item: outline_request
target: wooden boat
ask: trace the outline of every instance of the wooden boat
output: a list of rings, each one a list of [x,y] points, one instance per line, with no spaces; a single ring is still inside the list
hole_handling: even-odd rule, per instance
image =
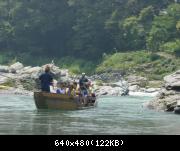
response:
[[[34,96],[35,104],[38,110],[39,109],[53,109],[68,110],[72,110],[83,109],[95,107],[97,105],[97,101],[95,95],[94,97],[88,96],[88,103],[86,105],[79,102],[79,96],[73,97],[75,96],[70,96],[62,94],[51,93],[41,92],[34,92]]]

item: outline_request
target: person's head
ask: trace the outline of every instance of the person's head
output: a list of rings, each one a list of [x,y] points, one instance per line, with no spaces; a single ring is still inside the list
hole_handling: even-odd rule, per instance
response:
[[[50,72],[50,66],[47,65],[45,68],[45,72],[48,73],[46,72]]]
[[[57,87],[57,81],[55,80],[53,80],[53,86],[56,87]]]
[[[84,73],[82,73],[82,77],[85,77],[87,75]]]
[[[73,86],[76,90],[77,86],[77,82],[73,82]]]

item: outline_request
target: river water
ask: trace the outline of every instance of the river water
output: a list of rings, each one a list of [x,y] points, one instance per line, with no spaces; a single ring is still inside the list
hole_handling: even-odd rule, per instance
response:
[[[98,107],[84,110],[72,111],[45,110],[37,111],[34,103],[33,98],[28,96],[6,96],[0,95],[0,134],[7,134],[5,135],[14,134],[18,134],[23,135],[28,134],[32,135],[36,134],[45,135],[55,134],[60,135],[60,134],[67,135],[71,134],[73,135],[88,134],[92,135],[99,134],[107,135],[134,134],[142,135],[147,134],[180,134],[180,116],[172,113],[157,112],[153,110],[149,110],[143,107],[143,103],[153,99],[149,97],[106,97],[98,99]]]

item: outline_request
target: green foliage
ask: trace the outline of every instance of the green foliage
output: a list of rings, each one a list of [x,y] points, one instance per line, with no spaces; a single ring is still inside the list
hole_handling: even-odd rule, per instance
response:
[[[9,57],[6,57],[8,56],[4,53],[1,53],[0,56],[0,64],[7,64],[9,62],[7,61]]]
[[[158,80],[155,81],[149,81],[147,85],[147,87],[154,88],[161,88],[163,84],[161,77],[159,82]],[[159,79],[159,77],[155,77],[154,79]]]
[[[139,18],[138,19],[142,22],[147,23],[152,22],[152,21],[154,17],[154,8],[151,6],[149,6],[141,10],[140,15],[139,13]]]
[[[176,25],[176,28],[179,32],[180,30],[180,21],[178,21]]]
[[[94,62],[83,60],[84,59],[79,59],[71,57],[63,57],[65,58],[55,59],[55,63],[61,68],[67,68],[69,69],[71,73],[75,74],[79,74],[83,72],[87,73],[88,74],[92,74],[94,71],[96,67],[96,62],[92,63]]]
[[[136,51],[138,52],[121,53],[117,53],[111,56],[108,57],[110,58],[106,58],[97,68],[96,71],[99,72],[105,71],[106,69],[111,68],[117,70],[115,69],[128,70],[131,68],[133,68],[137,66],[137,64],[147,63],[150,62],[150,54],[144,51]]]
[[[38,0],[21,1],[19,0],[0,0],[0,45],[1,49],[0,60],[0,64],[8,63],[10,64],[16,61],[20,61],[28,65],[40,65],[51,62],[53,59],[60,67],[69,68],[71,72],[76,73],[85,72],[90,74],[94,72],[98,63],[103,60],[102,64],[98,66],[97,71],[103,71],[109,68],[131,70],[137,66],[149,63],[153,66],[158,62],[157,65],[162,65],[159,60],[163,61],[162,57],[159,57],[155,52],[161,50],[170,53],[178,55],[179,51],[180,11],[180,4],[170,0],[153,0],[149,1],[141,0],[98,0],[94,1],[82,0]],[[174,70],[174,66],[165,69],[165,67],[159,70],[152,69],[153,74],[163,74]],[[136,52],[136,50],[147,50],[150,52],[142,51]],[[115,51],[120,53],[112,55]],[[143,69],[139,68],[139,72]]]
[[[166,54],[162,55],[162,56],[157,53],[150,53],[146,51],[136,51],[138,52],[121,53],[117,53],[110,56],[108,57],[110,58],[105,58],[103,62],[97,67],[96,72],[106,72],[106,70],[110,68],[116,70],[121,70],[128,74],[135,74],[146,77],[150,80],[162,80],[164,76],[175,71],[179,69],[180,63],[180,59],[175,57],[171,58],[170,59],[168,54],[166,57]]]
[[[72,65],[69,67],[69,71],[72,73],[76,74],[80,74],[80,69],[79,65]]]
[[[151,50],[159,50],[160,46],[164,44],[166,42],[170,41],[170,39],[174,39],[179,37],[177,33],[178,27],[178,22],[180,18],[180,4],[176,4],[178,3],[170,5],[169,4],[168,8],[161,12],[159,16],[156,16],[153,22],[153,24],[150,32],[148,37],[147,38],[147,47]]]
[[[0,64],[3,64],[4,60],[4,56],[2,55],[0,55]]]
[[[161,58],[158,54],[152,53],[150,56],[150,60],[153,61],[157,60]]]
[[[0,0],[0,40],[1,48],[7,51],[12,52],[20,57],[21,60],[28,60],[27,55],[32,56],[40,56],[54,58],[54,56],[59,57],[69,56],[92,61],[99,59],[103,53],[110,53],[109,50],[113,51],[113,47],[123,51],[132,50],[130,51],[145,49],[147,44],[152,50],[154,45],[158,49],[159,45],[173,36],[172,29],[176,22],[178,30],[178,26],[177,21],[179,21],[179,4],[170,3],[170,0],[149,1],[137,0],[123,0],[119,1],[115,0],[98,0],[93,2],[85,0],[56,0],[50,1],[46,0],[42,2],[36,0],[26,1],[12,0],[8,1]],[[158,15],[159,11],[164,10],[168,12],[168,15]],[[154,15],[157,15],[156,19],[154,21]],[[151,30],[152,23],[153,26]]]
[[[180,52],[180,39],[176,39],[176,40],[172,42],[168,42],[162,45],[160,48],[161,51],[164,51],[168,53],[175,54],[179,56]]]

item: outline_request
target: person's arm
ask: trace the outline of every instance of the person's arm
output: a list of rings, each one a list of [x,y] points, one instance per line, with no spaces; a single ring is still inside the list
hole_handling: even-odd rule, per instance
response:
[[[86,83],[90,81],[86,78],[85,81]]]

